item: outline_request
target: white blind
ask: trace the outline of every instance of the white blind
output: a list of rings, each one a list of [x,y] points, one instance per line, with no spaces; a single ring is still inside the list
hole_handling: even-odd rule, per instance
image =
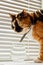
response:
[[[42,4],[42,0],[28,0],[28,5],[29,3],[28,8],[28,10],[31,12],[33,12],[41,8],[42,6],[41,2]]]
[[[37,52],[38,52],[38,44],[35,41],[33,41],[32,37],[30,37],[30,38],[28,37],[29,34],[28,35],[27,34],[22,43],[19,43],[20,38],[21,39],[22,36],[23,35],[17,34],[11,29],[11,19],[8,13],[12,13],[12,14],[15,14],[21,12],[23,9],[26,9],[29,10],[29,12],[31,12],[37,10],[38,8],[41,8],[41,0],[18,0],[16,1],[16,0],[0,0],[0,61],[4,60],[3,61],[6,60],[7,61],[7,60],[17,60],[17,59],[21,59],[22,58],[22,59],[25,59],[25,55],[27,58],[28,54],[29,54],[30,57],[29,60],[32,60],[35,57],[37,56]],[[34,51],[35,51],[35,55],[34,55]],[[29,40],[31,40],[29,41]],[[31,36],[31,35],[30,35]],[[29,49],[29,50],[28,49]],[[36,50],[36,51],[35,51]]]

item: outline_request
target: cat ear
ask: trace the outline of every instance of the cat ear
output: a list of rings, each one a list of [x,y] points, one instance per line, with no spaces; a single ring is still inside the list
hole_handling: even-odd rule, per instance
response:
[[[23,12],[26,13],[26,9],[23,9]]]
[[[27,10],[23,9],[23,12],[24,16],[27,16]]]
[[[16,16],[14,15],[9,13],[10,17],[13,18]]]
[[[10,18],[11,16],[12,22],[16,17],[16,15],[10,14],[9,12]]]

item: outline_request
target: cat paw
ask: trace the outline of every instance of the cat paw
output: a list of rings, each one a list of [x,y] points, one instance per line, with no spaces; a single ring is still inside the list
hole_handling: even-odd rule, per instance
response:
[[[35,63],[42,63],[43,62],[40,58],[36,58],[38,59],[34,60]]]

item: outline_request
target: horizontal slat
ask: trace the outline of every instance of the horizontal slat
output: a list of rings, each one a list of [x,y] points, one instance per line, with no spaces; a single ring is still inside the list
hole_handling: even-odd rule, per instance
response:
[[[38,6],[40,6],[41,2],[33,1],[35,2],[29,1],[28,4],[33,5],[37,7]],[[36,3],[37,3],[37,4],[36,5]]]
[[[19,40],[21,38],[17,38],[5,37],[1,37],[0,40],[5,40],[3,41],[8,40],[12,40],[13,42],[15,38],[15,40],[18,39]],[[25,39],[23,40],[27,40],[29,39]]]
[[[28,7],[32,9],[37,9],[35,10],[40,9],[40,7],[30,6]]]
[[[14,53],[12,52],[13,55],[17,57],[18,56],[24,56],[25,54],[26,53],[22,54],[24,53],[18,53],[20,54]]]
[[[11,27],[11,23],[9,22],[2,21],[4,22],[0,21],[0,25],[8,25],[9,26],[10,25]]]
[[[30,1],[38,4],[42,3],[41,2],[40,0],[35,1],[37,0],[32,0]]]
[[[10,2],[10,4],[14,4],[16,2],[17,4],[21,3],[26,4],[29,2],[25,1],[18,1],[20,0],[16,1],[9,1],[11,2],[7,1],[3,1],[5,0],[1,1],[1,2],[5,2],[9,4]]]
[[[15,1],[14,4],[10,4],[9,2],[9,4],[5,2],[1,2],[0,6],[1,5],[5,5],[9,7],[10,7],[14,8],[16,5],[17,8],[19,5],[20,9],[23,7],[27,8],[28,6],[22,3],[18,3],[17,1],[17,5]],[[2,3],[3,3],[4,4],[2,4]],[[6,5],[6,4],[7,4],[8,5]],[[14,5],[15,5],[15,6],[14,6]]]
[[[27,9],[27,5],[23,5],[22,3],[18,3],[16,4],[16,1],[14,4],[10,4],[9,2],[9,4],[5,2],[0,2],[0,5],[4,6],[3,5],[5,6],[6,4],[6,6],[14,8],[16,6],[16,7],[20,6],[18,7],[26,7]],[[3,4],[2,5],[2,3],[3,3]],[[15,6],[14,6],[14,5],[15,5]]]

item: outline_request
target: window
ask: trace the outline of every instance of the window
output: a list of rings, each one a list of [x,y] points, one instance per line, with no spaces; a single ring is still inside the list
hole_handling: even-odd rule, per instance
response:
[[[40,9],[41,8],[41,0],[38,0],[36,1],[36,0],[26,0],[24,1],[24,0],[18,0],[17,2],[16,0],[2,0],[0,1],[0,61],[5,61],[5,60],[8,61],[8,60],[12,60],[12,58],[13,58],[13,60],[17,60],[19,58],[19,59],[21,58],[24,59],[25,58],[25,56],[28,57],[28,54],[29,54],[30,58],[29,60],[32,60],[33,58],[37,56],[37,53],[38,51],[37,50],[38,50],[38,44],[34,41],[33,40],[31,36],[29,39],[27,35],[30,35],[28,34],[27,34],[22,43],[19,43],[20,38],[21,39],[22,36],[24,36],[19,34],[19,35],[15,33],[14,31],[11,29],[11,19],[8,13],[12,13],[12,14],[15,14],[21,12],[24,9],[28,10],[29,12],[32,12],[38,9]],[[35,51],[36,55],[34,55],[34,51]],[[15,59],[13,57],[15,57]],[[38,3],[36,4],[36,3]],[[28,49],[30,49],[28,50]],[[32,49],[33,49],[33,50]],[[32,51],[31,50],[32,50]],[[36,51],[35,50],[36,50]]]

